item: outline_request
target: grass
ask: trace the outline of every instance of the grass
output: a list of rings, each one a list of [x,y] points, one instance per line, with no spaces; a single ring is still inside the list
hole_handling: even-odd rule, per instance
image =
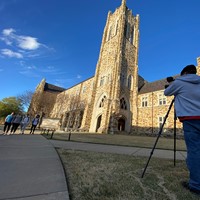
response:
[[[70,139],[70,141],[81,142],[104,144],[119,145],[126,146],[141,147],[152,148],[155,142],[156,138],[156,137],[139,136],[131,135],[121,135],[113,134],[115,135],[107,134],[101,134],[81,133],[72,133]],[[156,146],[157,149],[166,149],[173,150],[174,148],[174,139],[170,138],[168,138],[160,137]],[[68,140],[69,136],[69,133],[56,133],[53,135],[53,139],[60,140]],[[186,150],[185,141],[181,139],[177,139],[176,142],[176,149],[185,151]]]
[[[147,200],[151,199],[158,200],[193,200],[198,199],[195,195],[183,188],[180,183],[188,180],[188,171],[185,164],[185,161],[176,161],[176,167],[173,166],[173,160],[160,159],[156,158],[152,158],[143,179],[141,176],[147,161],[147,158],[105,153],[100,153],[81,151],[77,151],[58,149],[61,158],[66,172],[70,195],[70,200]],[[130,135],[89,134],[87,133],[72,133],[70,141],[81,142],[118,145],[152,148],[157,137],[145,137]],[[174,139],[160,137],[156,147],[160,149],[174,149]],[[66,133],[55,133],[53,139],[60,140],[68,140],[70,134]],[[186,150],[184,140],[177,140],[177,150]]]
[[[140,178],[147,160],[146,158],[136,157],[127,155],[123,155],[88,152],[84,151],[77,151],[58,149],[58,153],[59,153],[66,171],[69,189],[70,197],[71,200],[151,200],[196,200],[200,198],[182,187],[180,183],[188,180],[188,171],[184,161],[177,161],[175,168],[173,165],[173,161],[171,160],[152,158],[152,159],[143,178]]]

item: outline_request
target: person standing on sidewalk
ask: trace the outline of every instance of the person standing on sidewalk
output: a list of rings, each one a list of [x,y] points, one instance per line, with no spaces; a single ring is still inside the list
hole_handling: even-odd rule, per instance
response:
[[[12,123],[11,132],[9,133],[14,134],[15,133],[19,126],[22,120],[22,116],[19,114],[17,114],[17,115],[13,117],[13,119],[11,123]]]
[[[34,134],[35,129],[39,123],[40,119],[40,115],[36,115],[36,117],[32,120],[32,124],[30,132],[30,134]]]
[[[28,113],[27,115],[23,116],[20,126],[21,130],[21,134],[24,134],[24,132],[26,128],[30,121],[30,118]]]
[[[14,114],[14,112],[10,113],[12,114],[7,115],[6,119],[5,117],[4,129],[3,130],[4,134],[7,134],[10,129],[11,124]]]
[[[175,99],[174,106],[175,104],[176,115],[183,124],[183,128],[185,141],[187,149],[187,158],[186,162],[190,175],[189,182],[182,182],[182,186],[194,193],[200,195],[200,76],[196,75],[197,71],[195,65],[187,65],[181,72],[181,76],[177,78],[169,84],[169,86],[165,89],[164,94],[167,96],[175,95]]]

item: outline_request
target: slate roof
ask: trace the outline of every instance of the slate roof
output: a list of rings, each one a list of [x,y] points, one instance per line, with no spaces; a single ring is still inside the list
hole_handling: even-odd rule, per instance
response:
[[[169,83],[166,81],[166,77],[165,79],[163,79],[153,82],[145,82],[144,85],[140,88],[138,88],[139,92],[138,90],[138,94],[143,94],[157,91],[162,90],[166,89],[165,88],[165,84],[166,85]],[[178,77],[180,75],[176,75],[172,77],[174,78],[174,79]]]
[[[145,81],[145,79],[139,75],[138,76],[138,90],[139,90],[143,87],[145,83],[147,83],[147,81]]]
[[[148,82],[144,84],[142,88],[139,89],[139,93],[137,94],[141,94],[148,93],[160,90],[162,90],[166,87],[165,86],[167,83],[166,79],[161,79],[163,80],[159,80],[154,82],[149,82],[151,83]]]
[[[67,89],[63,88],[47,83],[45,83],[44,90],[45,91],[56,93],[59,93],[64,91]]]

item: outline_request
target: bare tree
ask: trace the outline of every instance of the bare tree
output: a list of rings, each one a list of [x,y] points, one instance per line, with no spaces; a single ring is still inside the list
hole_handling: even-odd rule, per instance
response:
[[[67,109],[66,108],[67,103],[69,98],[68,94],[63,94],[65,95],[58,95],[57,98],[56,102],[57,106],[57,111],[56,109],[57,115],[57,117],[61,117],[62,114],[63,116],[63,110]]]
[[[30,106],[28,111],[31,116],[34,116],[36,114],[44,115],[44,113],[46,117],[49,117],[55,103],[57,95],[57,93],[53,93],[42,91],[43,92],[37,91],[33,94],[33,95]]]
[[[23,93],[18,95],[17,98],[18,99],[21,101],[22,105],[26,111],[30,105],[32,97],[33,97],[34,92],[32,91],[28,91],[28,90],[24,92]]]

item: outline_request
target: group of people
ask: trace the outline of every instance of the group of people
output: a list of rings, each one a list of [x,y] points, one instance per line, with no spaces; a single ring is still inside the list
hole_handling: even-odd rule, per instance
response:
[[[18,128],[19,126],[20,128],[21,134],[24,134],[24,132],[26,128],[29,124],[31,122],[31,125],[30,134],[34,134],[34,132],[36,128],[39,123],[40,117],[40,115],[36,115],[32,120],[32,122],[29,115],[29,114],[24,115],[16,114],[13,112],[10,114],[6,116],[3,130],[3,134],[5,135],[14,134]]]

